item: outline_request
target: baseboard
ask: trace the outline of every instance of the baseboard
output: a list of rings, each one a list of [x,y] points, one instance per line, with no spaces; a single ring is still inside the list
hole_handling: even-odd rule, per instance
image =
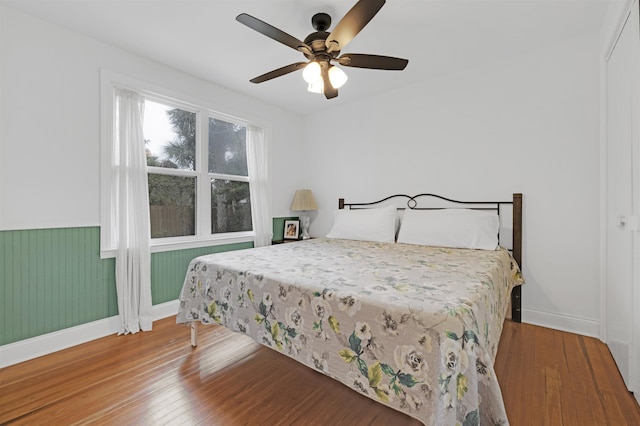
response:
[[[5,345],[0,346],[0,368],[5,367],[55,352],[106,336],[116,334],[119,330],[119,320],[118,315],[104,319],[42,335]],[[152,312],[154,321],[177,314],[179,301],[175,300],[153,306]]]
[[[522,322],[554,329],[592,337],[599,338],[599,321],[589,319],[539,311],[528,309],[522,309]]]
[[[104,319],[5,345],[0,347],[0,368],[5,367],[35,358],[116,333],[119,329],[118,316]],[[556,314],[528,309],[522,309],[522,322],[593,337],[599,338],[599,322],[582,318]],[[179,301],[176,300],[153,306],[153,319],[157,320],[177,314]]]
[[[175,300],[156,305],[153,306],[152,312],[154,321],[172,316],[178,315],[179,305],[179,300]]]

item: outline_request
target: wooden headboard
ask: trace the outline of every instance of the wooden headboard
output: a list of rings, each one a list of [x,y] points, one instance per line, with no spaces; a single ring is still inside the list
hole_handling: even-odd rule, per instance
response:
[[[400,201],[406,204],[397,208],[401,210],[407,209],[421,210],[433,210],[447,208],[466,208],[493,211],[501,218],[508,215],[506,210],[510,210],[512,221],[510,247],[505,247],[511,252],[514,259],[522,270],[522,193],[514,193],[511,201],[459,201],[433,194],[425,193],[412,196],[401,194],[393,195],[377,201],[365,203],[346,203],[343,197],[338,200],[338,209],[359,209],[375,207],[377,205],[399,204]],[[521,311],[522,301],[521,286],[517,285],[512,291],[511,300],[511,317],[513,321],[521,322]],[[499,243],[504,246],[505,236],[499,232],[498,239]],[[501,229],[507,228],[501,219]]]

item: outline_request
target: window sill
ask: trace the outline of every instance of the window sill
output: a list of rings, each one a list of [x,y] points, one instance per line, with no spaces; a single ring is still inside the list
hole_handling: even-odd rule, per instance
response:
[[[151,241],[150,252],[155,253],[188,249],[223,245],[240,243],[253,242],[254,237],[252,232],[241,232],[243,233],[221,234],[214,236],[203,237],[175,238],[169,238],[155,239]],[[112,258],[116,257],[117,249],[102,250],[100,254],[101,259]]]

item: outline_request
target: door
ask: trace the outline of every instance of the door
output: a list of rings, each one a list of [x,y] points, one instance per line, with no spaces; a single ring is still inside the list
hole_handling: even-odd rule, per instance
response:
[[[640,48],[638,6],[636,2],[607,63],[607,132],[606,191],[606,290],[605,339],[629,390],[636,390],[636,399],[640,398],[637,353],[638,316],[634,290],[638,277],[638,262],[635,258],[640,254],[634,244],[638,245],[638,209],[636,205],[639,197],[634,196],[638,191],[636,176],[640,170],[638,159],[638,123],[640,119],[637,89]]]

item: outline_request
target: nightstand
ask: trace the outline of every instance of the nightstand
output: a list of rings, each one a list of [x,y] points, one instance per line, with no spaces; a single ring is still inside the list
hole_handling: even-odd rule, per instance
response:
[[[287,243],[297,242],[303,240],[287,239],[280,239],[278,240],[272,240],[272,245]]]

